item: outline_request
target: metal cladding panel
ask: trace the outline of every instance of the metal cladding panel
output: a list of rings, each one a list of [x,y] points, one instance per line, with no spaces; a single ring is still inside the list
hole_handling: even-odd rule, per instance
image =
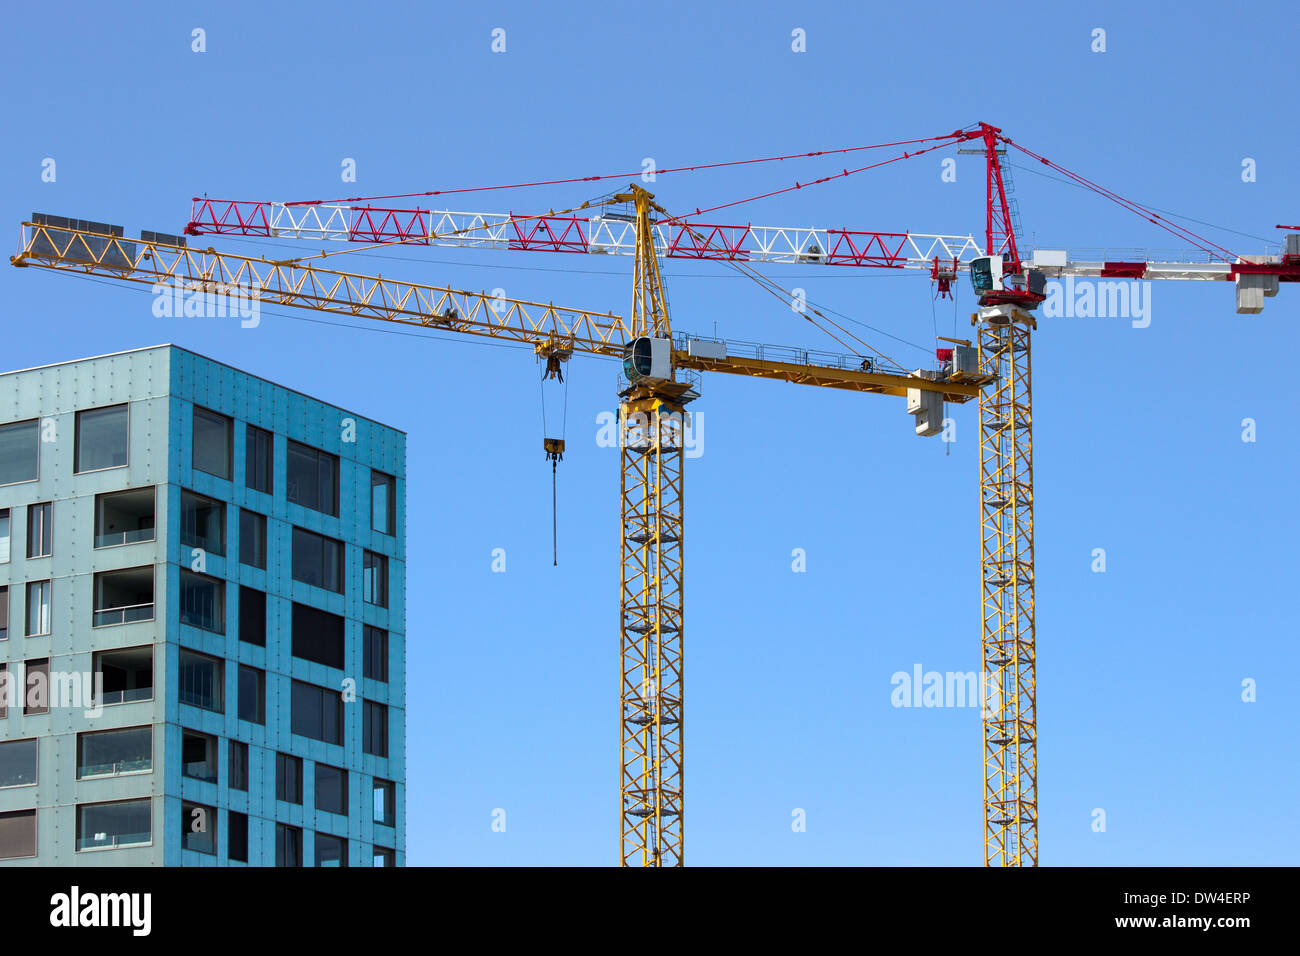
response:
[[[100,571],[152,566],[157,580],[160,551],[156,540],[95,548],[95,498],[100,493],[155,485],[165,481],[168,457],[167,424],[169,350],[158,347],[0,375],[0,423],[30,419],[39,421],[37,480],[0,486],[0,507],[11,510],[11,559],[0,566],[0,584],[10,585],[10,640],[0,643],[0,659],[17,678],[27,661],[48,658],[52,682],[49,714],[25,714],[13,707],[0,727],[4,739],[39,738],[36,786],[0,789],[0,811],[37,806],[37,862],[46,865],[155,865],[162,862],[161,802],[157,797],[162,764],[162,698],[94,708],[86,698],[96,652],[158,643],[163,609],[156,586],[154,620],[93,627],[94,577]],[[126,799],[151,799],[155,837],[150,844],[105,851],[76,849],[77,806]],[[77,779],[77,736],[84,731],[153,726],[153,773]],[[125,464],[76,474],[77,411],[127,403],[128,455]],[[24,637],[27,595],[23,583],[44,579],[51,581],[49,635]],[[30,503],[52,504],[51,554],[47,557],[25,558]],[[19,859],[4,865],[31,865],[32,859]]]
[[[168,720],[221,738],[218,760],[225,769],[232,738],[249,744],[249,791],[210,792],[208,783],[176,777],[177,791],[188,800],[249,815],[249,859],[274,862],[276,821],[303,828],[305,863],[313,861],[312,830],[322,831],[348,839],[350,865],[368,865],[370,845],[394,846],[399,866],[405,860],[405,434],[334,405],[178,349],[172,382],[172,444],[179,450],[171,467],[176,510],[181,487],[227,502],[225,556],[207,555],[206,573],[225,581],[225,634],[218,634],[172,620],[168,626],[169,653],[185,647],[234,662],[227,667],[223,715],[180,703],[169,693]],[[338,515],[326,514],[287,499],[287,454],[290,440],[338,457]],[[355,690],[343,707],[344,747],[292,733],[292,691],[294,680],[338,691],[350,680]],[[293,605],[306,605],[344,617],[346,657],[342,670],[292,656]],[[342,594],[292,578],[292,540],[295,526],[344,543],[344,586]],[[233,454],[229,481],[193,468],[193,418],[196,404],[231,418]],[[350,814],[346,817],[315,810],[311,799],[314,768],[318,762],[347,770]],[[271,495],[247,487],[246,439],[250,424],[273,434]],[[370,530],[371,468],[396,477],[396,534],[391,536]],[[263,725],[238,720],[238,670],[240,663],[266,672],[266,711]],[[237,639],[242,585],[265,593],[267,610],[266,647],[251,645]],[[261,514],[267,519],[266,569],[239,562],[240,508]],[[389,557],[389,605],[386,609],[362,601],[362,553],[366,549]],[[389,755],[385,759],[362,752],[363,709],[361,701],[388,705]],[[364,624],[389,631],[389,680],[383,683],[362,676]],[[292,806],[276,800],[275,753],[289,753],[303,760],[304,803]],[[370,780],[375,777],[397,782],[398,826],[394,831],[371,821]],[[192,552],[179,544],[179,522],[171,521],[169,556],[177,572],[168,594],[179,600],[179,576]],[[211,863],[213,858],[180,848],[168,833],[168,862]],[[167,680],[179,678],[179,662],[168,660]],[[228,814],[221,812],[217,826],[228,824]]]

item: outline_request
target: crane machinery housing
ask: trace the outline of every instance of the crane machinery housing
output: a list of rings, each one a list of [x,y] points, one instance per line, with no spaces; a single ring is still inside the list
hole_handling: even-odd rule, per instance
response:
[[[980,540],[984,863],[993,866],[1037,865],[1039,859],[1033,461],[1030,345],[1048,279],[1064,277],[1233,281],[1239,312],[1258,312],[1282,282],[1300,281],[1300,235],[1287,235],[1282,255],[1242,258],[1012,142],[998,127],[982,124],[918,142],[937,142],[899,159],[958,143],[977,142],[986,162],[984,243],[971,236],[713,225],[672,215],[638,184],[567,213],[523,216],[329,204],[194,200],[185,236],[143,232],[139,241],[126,240],[120,227],[40,215],[25,224],[14,266],[32,266],[151,285],[181,282],[198,290],[251,289],[265,303],[413,325],[531,345],[552,376],[577,352],[620,359],[625,381],[619,391],[620,505],[620,865],[684,864],[684,542],[685,536],[683,427],[700,372],[719,372],[904,398],[917,435],[936,435],[942,428],[945,404],[979,400]],[[978,300],[973,340],[948,339],[936,369],[900,368],[868,346],[847,355],[698,338],[673,332],[659,262],[661,255],[731,262],[761,282],[748,263],[780,262],[928,271],[940,294],[965,270]],[[390,243],[634,255],[631,317],[324,269],[302,258],[256,258],[191,247],[188,239],[208,233],[373,244]],[[1203,249],[1203,261],[1072,261],[1064,251],[1038,250],[1023,260],[1001,157],[1012,147]],[[545,450],[553,465],[564,451],[563,440],[547,438]]]

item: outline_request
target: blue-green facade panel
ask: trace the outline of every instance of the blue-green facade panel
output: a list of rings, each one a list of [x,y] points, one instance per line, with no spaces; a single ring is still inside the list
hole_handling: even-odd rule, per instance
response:
[[[36,418],[42,428],[38,480],[0,485],[0,512],[10,510],[10,559],[0,565],[0,585],[9,587],[9,637],[0,643],[0,659],[19,685],[25,662],[47,659],[54,675],[93,675],[95,653],[125,648],[152,649],[153,695],[89,710],[55,703],[45,715],[11,706],[0,723],[0,743],[35,738],[39,757],[36,783],[0,787],[0,814],[36,811],[36,854],[0,859],[0,864],[242,865],[229,859],[231,811],[248,816],[248,864],[275,865],[278,825],[299,828],[303,865],[313,865],[316,832],[346,839],[348,865],[370,865],[378,848],[391,850],[397,866],[405,863],[405,435],[394,429],[176,347],[164,346],[0,376],[0,425]],[[128,404],[129,449],[125,465],[76,474],[76,412],[121,403]],[[153,728],[152,765],[78,780],[78,734],[144,725]],[[155,539],[96,547],[96,496],[104,492],[153,487]],[[330,454],[338,459],[338,515],[325,514],[289,500],[287,459],[290,440]],[[78,808],[128,800],[149,800],[148,842],[101,848],[94,833],[78,833]],[[294,603],[329,612],[345,620],[342,668],[296,658],[291,651]],[[295,526],[343,543],[342,593],[293,579],[292,541]],[[329,743],[292,733],[292,682],[324,688],[342,702],[342,742]],[[153,569],[152,619],[121,622],[146,610],[95,612],[113,601],[96,593],[96,574],[123,569]],[[230,478],[195,467],[195,405],[230,419]],[[182,650],[216,658],[223,685],[217,698],[197,707],[181,683]],[[183,498],[189,492],[219,503],[223,542],[183,540]],[[273,434],[273,480],[270,494],[247,487],[246,431],[251,424]],[[316,809],[313,783],[317,763],[347,771],[347,814]],[[240,640],[240,586],[266,594],[265,647]],[[371,470],[395,477],[395,533],[372,529]],[[52,555],[26,558],[28,505],[53,503]],[[265,569],[240,562],[240,508],[266,520]],[[27,583],[52,581],[48,635],[25,636]],[[240,664],[264,673],[265,697],[262,721],[240,719]],[[223,617],[182,604],[182,577],[199,573],[223,596]],[[368,551],[388,559],[387,607],[363,600],[363,555]],[[387,631],[387,681],[363,677],[364,625]],[[387,707],[387,756],[366,753],[362,743],[366,702]],[[277,800],[277,753],[301,759],[302,804]],[[215,738],[215,775],[194,760],[186,774],[185,730]],[[376,778],[396,785],[394,825],[376,822],[371,793]],[[248,747],[247,790],[231,786],[231,742]],[[183,847],[185,827],[203,829],[187,839],[213,853]]]

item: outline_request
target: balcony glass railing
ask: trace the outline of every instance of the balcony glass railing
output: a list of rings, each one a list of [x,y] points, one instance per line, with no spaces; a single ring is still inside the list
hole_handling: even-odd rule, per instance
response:
[[[147,528],[96,535],[94,543],[94,548],[101,548],[133,543],[152,541],[156,538],[154,528]]]
[[[150,686],[110,691],[103,692],[101,701],[103,705],[152,700],[153,696],[153,688]]]
[[[77,839],[77,849],[82,850],[108,848],[117,848],[147,844],[151,842],[151,834],[147,832],[118,834],[99,833],[88,836],[83,836]]]
[[[94,610],[93,626],[98,627],[153,620],[154,616],[154,603],[141,604]]]
[[[183,776],[209,782],[216,782],[217,776],[215,766],[205,760],[201,762],[192,762],[183,764]]]
[[[82,765],[78,767],[78,778],[82,779],[90,777],[107,776],[148,771],[153,768],[149,757],[104,763]]]

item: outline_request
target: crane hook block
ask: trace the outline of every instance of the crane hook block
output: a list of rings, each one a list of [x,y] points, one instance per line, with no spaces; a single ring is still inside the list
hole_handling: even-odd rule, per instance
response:
[[[562,459],[565,448],[565,443],[564,439],[544,438],[544,448],[548,461],[557,462]]]

